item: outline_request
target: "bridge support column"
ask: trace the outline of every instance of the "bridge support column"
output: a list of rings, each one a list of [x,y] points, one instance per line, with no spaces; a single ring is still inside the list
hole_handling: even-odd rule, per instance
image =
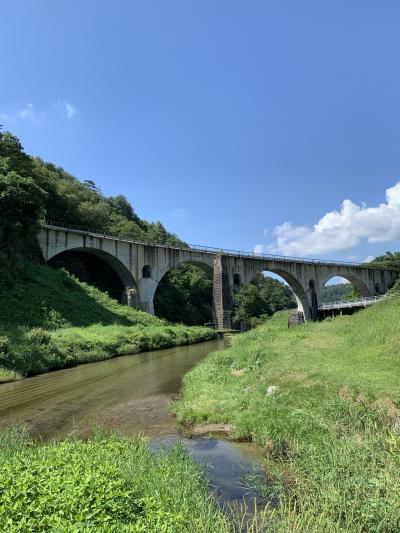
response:
[[[125,291],[122,303],[131,307],[138,308],[140,308],[140,299],[139,295],[138,290],[134,288],[129,287],[125,289]]]
[[[138,286],[140,298],[139,307],[141,310],[153,315],[155,314],[154,307],[154,297],[158,283],[155,279],[151,278],[139,278]]]
[[[215,320],[218,328],[225,329],[231,329],[231,317],[233,306],[233,300],[229,282],[228,265],[228,258],[223,256],[217,256],[214,260],[213,289],[213,296]]]
[[[155,314],[154,309],[154,304],[153,300],[149,301],[141,301],[140,304],[140,310],[144,311],[152,315],[154,315]]]

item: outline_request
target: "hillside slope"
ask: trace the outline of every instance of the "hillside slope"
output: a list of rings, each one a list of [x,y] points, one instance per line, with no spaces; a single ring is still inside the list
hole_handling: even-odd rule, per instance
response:
[[[264,447],[271,478],[266,493],[280,493],[281,507],[277,510],[267,509],[271,531],[336,532],[394,532],[400,530],[400,478],[398,474],[400,465],[400,296],[394,296],[355,315],[287,329],[287,316],[281,312],[259,328],[235,338],[232,348],[209,356],[186,376],[183,399],[175,406],[178,418],[185,426],[205,422],[234,424],[236,438],[254,441]]]
[[[204,328],[174,325],[143,312],[119,304],[105,293],[80,281],[62,270],[54,270],[47,266],[29,263],[24,270],[24,275],[18,277],[11,287],[0,287],[0,382],[39,372],[83,362],[87,362],[107,358],[117,354],[134,353],[139,351],[184,344],[206,340],[214,337],[215,333]]]

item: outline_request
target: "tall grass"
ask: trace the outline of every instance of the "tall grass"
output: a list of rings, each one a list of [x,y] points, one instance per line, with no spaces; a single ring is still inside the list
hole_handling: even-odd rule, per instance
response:
[[[33,443],[14,431],[0,435],[0,459],[2,467],[0,471],[0,530],[10,532],[45,531],[92,532],[205,533],[214,531],[228,533],[229,529],[225,518],[208,496],[206,483],[199,468],[192,462],[183,446],[179,445],[164,454],[155,454],[150,451],[145,440],[139,436],[133,439],[98,434],[86,441],[71,438],[64,441],[45,444]]]
[[[279,314],[257,329],[237,337],[229,350],[210,355],[185,377],[183,398],[175,405],[178,421],[187,426],[205,421],[230,423],[236,427],[234,438],[254,441],[264,447],[267,469],[272,480],[266,491],[280,492],[281,505],[278,510],[269,509],[265,511],[270,531],[327,532],[400,532],[400,406],[400,297],[393,297],[355,315],[315,324],[311,323],[287,330],[287,315]]]
[[[214,338],[216,334],[209,329],[170,324],[163,320],[127,306],[120,305],[106,294],[87,284],[81,282],[63,270],[56,271],[46,266],[28,264],[24,276],[15,282],[12,287],[0,288],[0,382],[9,381],[25,376],[75,364],[89,362],[107,358],[117,355],[198,342]]]

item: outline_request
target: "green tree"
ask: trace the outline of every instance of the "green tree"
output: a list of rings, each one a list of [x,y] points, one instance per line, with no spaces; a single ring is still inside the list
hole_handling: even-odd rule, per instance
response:
[[[273,278],[259,274],[251,283],[243,285],[236,289],[234,295],[234,311],[232,321],[234,327],[246,329],[255,325],[261,320],[281,310],[296,307],[295,299],[291,290],[287,285]]]
[[[340,284],[325,285],[322,289],[319,300],[319,303],[327,303],[335,301],[353,299],[352,296],[356,295],[356,290],[351,283],[344,283]]]
[[[207,273],[196,267],[189,264],[183,264],[172,270],[164,276],[159,285],[155,297],[155,311],[157,316],[160,316],[172,322],[179,322],[191,325],[202,325],[212,320],[212,282],[211,278]]]
[[[396,268],[400,268],[400,252],[393,252],[387,251],[384,255],[375,257],[371,262],[367,263],[367,265],[377,265],[386,267],[391,268],[389,267]]]
[[[22,147],[17,138],[8,133],[0,133],[0,274],[2,282],[12,280],[14,270],[22,267],[22,258],[36,233],[40,219],[44,214],[44,206],[46,195],[42,188],[35,183],[33,170],[30,159],[24,152]]]

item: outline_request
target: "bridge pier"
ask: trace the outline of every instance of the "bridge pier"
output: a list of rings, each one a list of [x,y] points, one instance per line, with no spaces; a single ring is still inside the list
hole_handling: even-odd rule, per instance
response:
[[[141,277],[138,282],[139,293],[140,295],[139,306],[138,304],[139,309],[153,315],[155,314],[154,305],[154,298],[158,283],[156,279],[144,277]]]
[[[233,302],[232,293],[229,281],[228,262],[228,258],[220,255],[214,258],[213,265],[213,297],[215,322],[220,329],[231,329],[231,316],[233,308]]]
[[[121,303],[135,308],[140,308],[140,299],[138,291],[136,288],[127,287],[126,286],[124,295]]]

